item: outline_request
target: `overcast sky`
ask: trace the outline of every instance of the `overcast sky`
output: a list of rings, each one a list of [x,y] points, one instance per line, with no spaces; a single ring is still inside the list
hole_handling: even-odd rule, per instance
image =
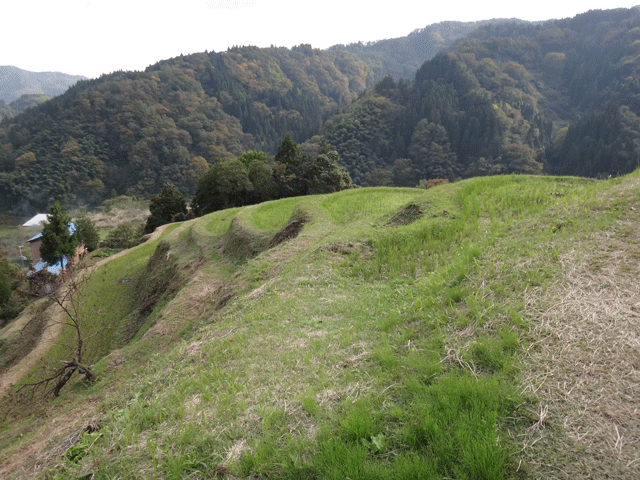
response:
[[[543,20],[568,17],[593,9],[628,8],[638,4],[640,0],[525,1],[489,2],[463,0],[426,2],[415,0],[325,0],[308,2],[298,0],[143,0],[7,0],[0,7],[2,26],[0,33],[0,65],[10,65],[34,72],[53,71],[95,77],[118,70],[142,70],[160,60],[180,55],[205,51],[223,51],[233,45],[280,46],[289,47],[305,43],[318,48],[325,48],[338,43],[364,42],[404,36],[416,29],[446,20],[471,21],[498,18],[518,18],[526,20]]]

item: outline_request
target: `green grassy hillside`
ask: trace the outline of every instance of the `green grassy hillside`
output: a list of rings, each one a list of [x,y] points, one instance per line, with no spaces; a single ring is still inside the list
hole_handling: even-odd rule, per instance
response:
[[[314,478],[318,479],[433,478],[479,479],[570,478],[634,478],[640,456],[637,383],[640,251],[640,170],[627,176],[602,182],[572,177],[504,176],[472,179],[428,189],[359,188],[330,195],[293,198],[219,212],[167,228],[162,237],[98,268],[87,283],[83,303],[89,342],[87,354],[100,378],[92,384],[78,382],[65,388],[58,399],[31,402],[20,392],[3,399],[0,429],[0,475],[4,478]],[[64,358],[64,347],[53,348],[44,361],[51,364]]]

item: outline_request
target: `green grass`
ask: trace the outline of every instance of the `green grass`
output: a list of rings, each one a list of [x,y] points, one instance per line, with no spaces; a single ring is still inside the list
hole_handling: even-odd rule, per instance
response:
[[[234,208],[209,214],[203,217],[200,221],[205,225],[208,232],[215,234],[220,234],[224,233],[228,230],[232,220],[236,213],[242,209],[238,208]]]
[[[341,225],[365,219],[369,222],[376,221],[385,216],[390,214],[412,200],[426,196],[426,192],[417,189],[377,187],[364,189],[348,190],[324,197],[320,202],[320,207],[334,223]]]
[[[158,240],[138,246],[125,256],[115,259],[96,269],[80,286],[83,293],[79,308],[85,347],[84,362],[91,364],[124,344],[120,333],[126,323],[132,319],[134,300],[137,295],[136,286],[139,275],[156,247]],[[73,353],[69,346],[75,345],[75,332],[70,328],[64,328],[60,340],[50,349],[47,362],[56,363],[69,358]],[[170,225],[162,235],[167,235],[178,226]],[[29,379],[34,380],[39,377],[35,376]]]
[[[521,441],[536,424],[537,397],[524,395],[521,384],[526,353],[539,340],[532,337],[531,294],[542,296],[562,273],[562,260],[577,239],[611,227],[624,211],[625,203],[601,199],[636,177],[605,182],[571,178],[505,176],[474,179],[426,190],[378,188],[352,190],[331,195],[286,200],[211,214],[180,226],[165,236],[179,270],[188,272],[179,292],[157,305],[152,318],[170,334],[144,336],[106,357],[117,346],[99,339],[89,347],[102,377],[98,383],[64,392],[69,411],[80,410],[89,398],[101,398],[93,413],[101,418],[101,434],[82,440],[75,460],[50,460],[45,478],[211,478],[226,472],[241,478],[307,478],[338,479],[415,478],[498,479],[535,478],[539,465],[554,462],[542,449],[537,463],[528,464]],[[100,328],[108,337],[130,312],[135,292],[119,279],[132,277],[144,268],[156,245],[148,245],[112,262],[92,276],[85,307],[96,314],[92,328]],[[301,202],[311,217],[301,236],[266,251],[253,243],[284,225]],[[387,221],[412,201],[421,206],[422,216],[411,224],[392,226]],[[554,438],[564,438],[560,424],[547,431]],[[4,423],[0,431],[12,432],[12,423]],[[222,305],[219,292],[230,293]]]
[[[262,230],[277,230],[283,227],[290,218],[296,206],[300,203],[305,200],[305,197],[294,197],[275,201],[266,202],[251,208],[248,215],[251,223],[255,228]]]

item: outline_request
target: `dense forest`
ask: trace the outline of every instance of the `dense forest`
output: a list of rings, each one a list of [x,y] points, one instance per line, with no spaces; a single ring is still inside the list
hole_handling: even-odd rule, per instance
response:
[[[303,140],[318,132],[323,122],[348,105],[374,81],[370,68],[353,53],[322,51],[303,45],[292,49],[276,48],[237,47],[222,53],[201,53],[163,61],[142,72],[118,72],[78,83],[64,94],[0,124],[0,197],[3,209],[41,207],[56,198],[67,204],[99,203],[106,198],[123,194],[145,197],[160,191],[165,183],[172,182],[188,197],[194,196],[198,180],[216,160],[236,157],[248,150],[274,151],[288,132],[297,140]]]
[[[307,158],[317,158],[322,148],[337,152],[339,161],[357,185],[417,185],[420,180],[460,178],[501,173],[543,173],[600,176],[623,174],[637,167],[640,154],[640,13],[635,8],[588,12],[574,18],[536,23],[503,20],[488,22],[469,32],[453,22],[418,31],[399,39],[320,50],[304,45],[292,48],[234,47],[225,52],[206,52],[164,60],[142,72],[117,72],[77,84],[63,94],[0,123],[0,210],[31,212],[57,199],[67,204],[97,204],[110,197],[125,194],[149,199],[171,181],[186,198],[194,198],[199,180],[215,163],[238,158],[250,150],[273,155],[288,132]],[[452,44],[430,59],[441,43]]]
[[[502,173],[541,173],[602,176],[626,173],[638,167],[640,151],[640,75],[640,15],[637,10],[592,11],[573,18],[536,24],[508,23],[490,25],[479,29],[423,64],[411,81],[385,78],[341,114],[326,122],[319,141],[328,141],[339,153],[355,183],[366,185],[416,185],[416,179],[443,178],[448,179]]]
[[[397,80],[401,78],[412,78],[423,63],[432,58],[442,49],[451,45],[457,40],[470,34],[477,29],[486,25],[513,22],[526,23],[516,19],[493,19],[473,22],[466,22],[448,21],[430,25],[412,32],[404,37],[380,40],[365,43],[361,42],[345,45],[341,44],[333,46],[329,50],[344,50],[356,54],[370,65],[378,79],[390,76]]]

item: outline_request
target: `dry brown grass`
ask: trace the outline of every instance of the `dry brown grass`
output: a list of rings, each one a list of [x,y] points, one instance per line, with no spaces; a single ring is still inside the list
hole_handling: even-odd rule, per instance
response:
[[[534,337],[539,339],[527,352],[524,391],[540,399],[536,422],[528,431],[523,440],[523,453],[537,474],[545,478],[622,478],[635,479],[640,477],[640,263],[640,224],[637,217],[619,222],[613,230],[596,234],[562,257],[563,277],[542,295],[532,291],[526,299],[527,315],[535,326]],[[541,455],[541,448],[548,451]]]
[[[107,212],[99,212],[90,214],[89,217],[96,228],[114,228],[122,223],[129,222],[136,224],[140,224],[145,223],[150,213],[148,209],[135,208],[121,209],[115,208]]]
[[[31,440],[8,452],[7,456],[0,461],[0,478],[11,478],[17,480],[25,480],[35,478],[42,473],[44,469],[59,461],[68,447],[76,444],[82,431],[87,431],[87,425],[99,425],[98,417],[99,397],[92,397],[86,402],[70,410],[65,410],[62,406],[49,407],[41,412],[47,417],[47,421],[40,425],[35,431],[31,432]]]

